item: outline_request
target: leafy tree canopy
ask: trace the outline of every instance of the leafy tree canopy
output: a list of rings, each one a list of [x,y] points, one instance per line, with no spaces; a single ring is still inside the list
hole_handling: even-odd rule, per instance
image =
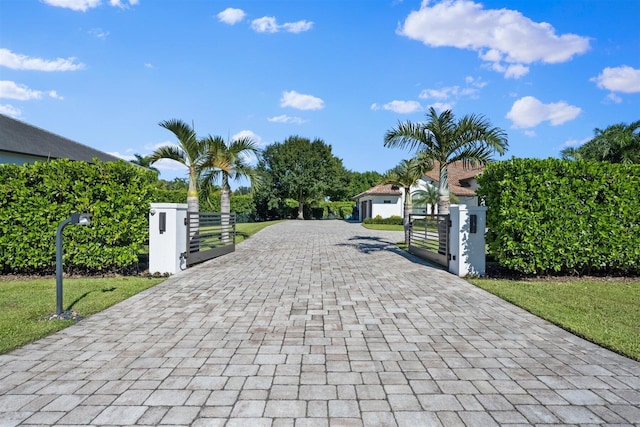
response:
[[[344,185],[345,170],[341,160],[333,155],[331,146],[326,144],[320,139],[311,140],[296,135],[288,137],[282,144],[277,142],[266,147],[263,151],[258,167],[263,179],[265,190],[270,194],[263,194],[262,199],[266,198],[268,207],[275,208],[288,198],[298,201],[298,218],[303,219],[303,205],[321,201],[331,196],[335,189]]]
[[[594,132],[595,136],[585,144],[577,148],[571,147],[562,150],[561,154],[564,159],[595,161],[604,161],[612,163],[619,163],[636,164],[640,163],[640,120],[628,125],[624,123],[612,125],[603,130],[596,128]]]

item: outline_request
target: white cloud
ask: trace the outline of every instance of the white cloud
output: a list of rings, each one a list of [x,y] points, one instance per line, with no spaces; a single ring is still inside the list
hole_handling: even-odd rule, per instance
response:
[[[436,110],[440,112],[447,110],[451,110],[453,106],[450,103],[436,102],[435,103],[428,105],[427,108],[432,107]]]
[[[622,102],[622,98],[621,98],[617,95],[614,93],[609,93],[606,98],[607,101],[610,102],[618,104]]]
[[[281,116],[276,116],[266,119],[270,122],[277,123],[288,123],[301,124],[307,122],[301,118],[297,117],[294,117],[286,115],[279,115]]]
[[[514,65],[509,65],[504,72],[505,78],[512,78],[517,79],[525,75],[530,71],[529,67],[521,65],[522,64],[516,64]]]
[[[527,136],[532,138],[536,136],[538,134],[533,130],[525,130],[523,133]]]
[[[463,87],[457,85],[437,88],[430,88],[422,90],[419,95],[419,99],[436,100],[436,102],[430,105],[438,110],[443,111],[452,108],[455,103],[461,99],[466,98],[478,98],[480,90],[488,84],[479,78],[475,78],[471,76],[467,76],[465,79],[465,86]]]
[[[12,117],[17,118],[22,115],[22,111],[20,109],[13,106],[9,104],[3,104],[5,105],[0,104],[0,114],[3,114]]]
[[[530,96],[526,96],[516,101],[509,112],[507,113],[506,118],[512,120],[514,128],[532,128],[547,120],[553,127],[574,119],[581,113],[581,108],[570,105],[565,102],[561,102],[545,104],[534,97]]]
[[[243,137],[249,138],[254,141],[257,146],[261,146],[264,145],[264,144],[261,137],[250,130],[243,130],[231,136],[231,141],[236,140],[240,138],[245,138]]]
[[[270,17],[264,16],[266,17],[259,18],[252,21],[251,26],[254,31],[261,33],[275,33],[279,31],[279,27],[276,21],[276,17]]]
[[[640,69],[636,69],[625,65],[620,67],[608,67],[604,69],[600,75],[589,80],[595,82],[599,88],[609,90],[613,92],[632,93],[640,92]]]
[[[122,9],[128,8],[130,6],[134,6],[138,4],[139,4],[139,0],[130,0],[126,1],[118,0],[109,0],[110,5],[116,7],[118,7]]]
[[[228,8],[221,12],[216,15],[219,21],[231,25],[241,22],[245,18],[246,14],[242,9]]]
[[[85,12],[89,9],[97,7],[101,4],[101,0],[42,0],[47,4],[51,6],[66,8],[77,11]]]
[[[298,33],[310,30],[313,26],[313,22],[304,20],[291,23],[286,23],[279,25],[275,17],[264,16],[266,17],[259,18],[252,21],[251,28],[255,31],[261,33],[276,33],[282,30],[291,33]]]
[[[302,110],[319,110],[324,108],[324,101],[321,99],[315,96],[297,93],[296,91],[284,91],[280,100],[280,107],[290,107]]]
[[[18,84],[12,81],[2,80],[4,81],[0,81],[0,98],[20,100],[23,101],[34,99],[40,99],[44,96],[48,96],[57,99],[63,99],[63,96],[58,95],[56,91],[40,91],[31,89],[24,85]]]
[[[281,26],[286,32],[297,33],[304,32],[310,30],[313,26],[313,22],[304,20],[303,20],[292,23],[286,23]]]
[[[566,141],[562,144],[561,149],[571,147],[578,147],[582,145],[592,139],[591,137],[588,137],[581,140],[577,140],[573,139],[569,140]]]
[[[98,7],[102,4],[102,0],[43,0],[43,2],[51,6],[71,9],[77,11],[85,12],[90,9]],[[139,4],[139,0],[109,0],[109,4],[114,7],[118,7],[124,9]]]
[[[483,5],[469,0],[445,0],[430,6],[430,0],[423,0],[419,10],[411,12],[397,30],[398,34],[420,41],[430,47],[454,47],[478,52],[480,59],[491,64],[493,69],[505,73],[505,77],[518,78],[526,74],[529,69],[522,64],[531,64],[536,62],[551,63],[559,63],[569,61],[574,56],[586,52],[589,48],[589,39],[575,34],[557,34],[553,26],[545,22],[535,22],[515,10],[504,9],[484,9]]]
[[[106,39],[109,35],[110,33],[107,31],[102,30],[104,29],[98,28],[94,28],[89,31],[89,34],[97,38],[102,39]]]
[[[169,171],[184,171],[188,169],[188,168],[180,163],[173,160],[167,159],[160,159],[152,165],[160,171],[164,170]]]
[[[144,67],[149,69],[153,69],[156,67],[152,64],[150,63],[146,63],[145,62]]]
[[[374,103],[371,107],[372,110],[377,110],[381,109],[394,112],[398,114],[408,114],[413,113],[418,111],[422,111],[422,107],[419,102],[415,101],[406,101],[394,100],[381,106]]]
[[[39,58],[31,58],[25,55],[16,54],[7,49],[0,49],[0,65],[9,68],[17,70],[28,70],[45,71],[49,72],[54,71],[74,71],[84,69],[85,65],[81,63],[76,63],[76,58],[58,58],[54,60],[47,60]]]

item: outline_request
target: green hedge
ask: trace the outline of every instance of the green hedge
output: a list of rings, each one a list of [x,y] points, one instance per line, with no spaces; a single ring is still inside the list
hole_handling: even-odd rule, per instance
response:
[[[112,271],[124,271],[137,263],[139,254],[148,238],[148,209],[153,196],[153,184],[156,178],[153,172],[128,164],[123,161],[91,164],[84,162],[64,160],[56,160],[23,165],[0,165],[0,272],[9,273],[52,274],[55,270],[55,235],[59,223],[69,217],[71,212],[89,212],[93,214],[92,223],[89,227],[71,226],[65,227],[63,239],[64,256],[63,260],[66,271],[86,273]]]
[[[352,215],[353,209],[355,203],[352,201],[334,201],[332,202],[320,202],[319,207],[323,209],[322,216],[324,218],[334,218],[338,217],[344,219]]]
[[[363,222],[366,224],[375,224],[396,225],[403,225],[403,218],[399,216],[392,216],[388,218],[383,218],[379,215],[375,216],[377,217],[371,218],[365,218]]]
[[[478,179],[480,187],[477,193],[488,205],[487,219],[489,251],[504,267],[527,274],[640,274],[640,165],[628,165],[582,162],[553,159],[513,159],[508,161],[490,164]]]

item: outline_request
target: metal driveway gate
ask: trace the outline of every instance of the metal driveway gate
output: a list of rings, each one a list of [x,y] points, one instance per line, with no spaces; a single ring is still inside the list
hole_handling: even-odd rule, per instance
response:
[[[449,215],[424,215],[412,214],[410,217],[410,236],[409,251],[414,254],[422,258],[439,264],[448,268],[449,258],[449,239],[450,219]]]
[[[210,259],[230,253],[235,251],[236,221],[236,214],[208,213],[198,212],[200,213],[187,212],[187,242],[186,261],[187,267]]]

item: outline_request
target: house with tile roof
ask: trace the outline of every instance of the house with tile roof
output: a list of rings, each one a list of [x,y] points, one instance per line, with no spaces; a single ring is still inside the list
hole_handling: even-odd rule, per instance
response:
[[[378,185],[355,196],[356,204],[358,206],[359,220],[362,221],[367,218],[374,218],[379,215],[383,218],[388,218],[392,216],[404,216],[404,191],[401,187],[390,185]],[[458,204],[470,206],[478,206],[478,201],[475,191],[478,187],[475,177],[484,171],[484,167],[472,168],[464,168],[462,162],[455,162],[448,167],[448,175],[450,192],[458,197]],[[438,187],[439,177],[438,163],[436,163],[433,169],[418,181],[417,185],[411,188],[411,193],[421,189],[425,189],[429,186]],[[413,213],[431,213],[431,205],[419,208],[414,207]],[[437,205],[434,210],[437,214]]]
[[[5,115],[0,114],[0,164],[8,163],[21,165],[27,163],[65,158],[90,162],[97,158],[102,161],[119,161],[119,158],[104,152],[95,149]]]

